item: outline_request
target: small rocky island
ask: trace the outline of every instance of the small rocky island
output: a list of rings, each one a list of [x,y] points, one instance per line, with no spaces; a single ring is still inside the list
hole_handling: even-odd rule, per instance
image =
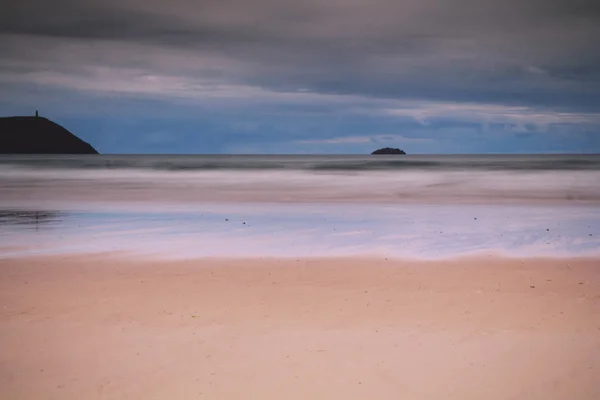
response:
[[[402,150],[397,148],[385,147],[387,148],[382,148],[375,151],[370,154],[374,155],[406,155],[406,153]]]
[[[36,116],[26,117],[6,117],[0,118],[0,154],[98,154],[98,152],[89,144],[76,136],[61,126],[43,117],[39,117],[36,111]]]

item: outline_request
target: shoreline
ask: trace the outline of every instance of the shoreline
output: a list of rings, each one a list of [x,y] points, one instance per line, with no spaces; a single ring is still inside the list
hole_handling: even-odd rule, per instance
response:
[[[400,265],[407,264],[444,264],[492,262],[492,263],[505,262],[509,263],[520,262],[562,263],[571,262],[579,263],[596,262],[600,265],[600,251],[576,254],[561,253],[529,254],[520,254],[494,249],[474,251],[428,257],[373,253],[366,252],[362,253],[311,255],[291,255],[287,256],[273,255],[258,256],[254,255],[239,255],[235,256],[211,255],[204,256],[190,255],[178,255],[171,252],[145,252],[129,249],[88,251],[84,249],[67,251],[48,248],[31,253],[31,248],[24,246],[0,246],[0,263],[10,262],[35,261],[42,259],[51,259],[70,260],[74,258],[84,259],[91,257],[108,258],[123,262],[140,263],[172,263],[176,264],[187,263],[208,263],[228,261],[233,263],[244,262],[258,263],[263,262],[281,262],[285,263],[301,261],[316,262],[340,262],[346,260],[369,262],[382,262],[388,264]]]
[[[36,256],[0,260],[0,386],[7,398],[94,399],[154,398],[158,399],[325,398],[437,399],[449,395],[462,399],[598,399],[600,392],[597,380],[600,364],[600,259],[517,259],[466,257],[435,261],[415,261],[378,258],[260,258],[236,259],[214,258],[166,261],[113,252],[82,255]]]
[[[470,194],[462,196],[440,196],[435,194],[427,195],[404,196],[392,193],[377,197],[355,196],[344,194],[337,196],[311,198],[294,192],[292,198],[288,193],[275,196],[270,192],[258,195],[248,195],[247,190],[240,194],[220,193],[216,195],[208,195],[194,191],[185,192],[185,188],[174,188],[150,190],[141,193],[108,187],[105,191],[99,190],[78,194],[78,189],[74,186],[66,186],[62,188],[43,191],[44,200],[29,201],[29,189],[11,189],[4,194],[0,208],[9,210],[13,209],[18,210],[24,208],[33,211],[41,209],[48,211],[91,211],[95,210],[120,211],[131,211],[139,207],[146,208],[150,213],[160,207],[191,212],[208,207],[227,205],[234,207],[244,206],[322,207],[349,206],[364,207],[372,206],[383,207],[408,206],[413,207],[460,207],[465,205],[477,207],[514,207],[531,208],[539,207],[563,209],[573,208],[596,209],[600,204],[600,196],[585,198],[555,197],[500,197],[496,194],[481,196]],[[180,197],[174,194],[164,195],[170,190],[179,191]],[[102,201],[96,201],[99,196],[103,197]]]

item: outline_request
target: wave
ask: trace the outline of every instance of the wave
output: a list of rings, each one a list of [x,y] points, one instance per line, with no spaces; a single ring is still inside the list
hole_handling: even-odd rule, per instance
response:
[[[171,170],[148,168],[118,168],[114,169],[84,168],[34,168],[6,164],[0,167],[0,204],[13,203],[33,199],[87,201],[130,201],[187,203],[210,202],[313,202],[456,203],[505,203],[520,202],[538,204],[547,202],[577,204],[600,204],[600,172],[588,169],[567,169],[561,170],[539,169],[520,170],[510,169],[407,169],[402,171],[369,169],[365,170],[315,169],[185,169]]]
[[[18,167],[34,169],[68,169],[101,170],[127,169],[169,171],[249,170],[253,171],[268,170],[346,171],[403,171],[410,170],[423,171],[427,170],[444,171],[478,170],[483,171],[600,171],[600,157],[595,155],[492,155],[400,156],[299,156],[236,156],[228,155],[210,156],[206,155],[196,156],[115,155],[111,156],[8,156],[0,157],[0,168]]]

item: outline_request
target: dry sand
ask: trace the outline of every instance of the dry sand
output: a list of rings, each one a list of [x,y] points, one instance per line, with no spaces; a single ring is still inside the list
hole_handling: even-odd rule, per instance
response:
[[[298,399],[600,399],[600,262],[596,260],[532,260],[477,258],[427,262],[368,259],[232,260],[147,261],[116,255],[87,255],[0,260],[0,399]]]

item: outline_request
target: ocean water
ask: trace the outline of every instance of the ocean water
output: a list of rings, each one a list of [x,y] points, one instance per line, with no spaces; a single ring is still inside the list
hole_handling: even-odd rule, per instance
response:
[[[515,256],[543,256],[562,257],[598,255],[600,248],[600,155],[470,156],[118,156],[0,156],[0,258],[20,255],[90,251],[125,251],[163,257],[256,257],[269,256],[282,257],[368,255],[396,257],[436,258],[476,253]]]

